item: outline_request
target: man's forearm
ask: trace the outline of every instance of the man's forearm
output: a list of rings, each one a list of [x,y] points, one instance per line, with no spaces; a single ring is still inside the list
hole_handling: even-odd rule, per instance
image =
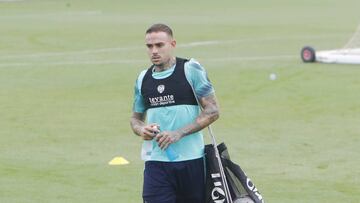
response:
[[[184,136],[197,132],[208,126],[212,123],[219,118],[219,111],[216,99],[214,95],[209,96],[201,99],[200,102],[203,107],[203,111],[201,113],[196,119],[194,122],[182,128],[177,130],[177,132]]]
[[[130,120],[130,124],[132,129],[134,133],[140,136],[141,136],[141,130],[142,128],[145,124],[143,120],[141,119],[144,119],[140,116],[142,115],[133,115]]]

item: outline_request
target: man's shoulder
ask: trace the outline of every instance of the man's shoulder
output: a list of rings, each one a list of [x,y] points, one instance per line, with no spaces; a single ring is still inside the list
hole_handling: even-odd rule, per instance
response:
[[[196,59],[192,58],[185,64],[184,69],[185,67],[185,74],[189,77],[195,76],[200,74],[201,75],[205,73],[203,72],[206,72],[202,65],[196,60]]]
[[[137,78],[138,80],[142,80],[148,70],[149,69],[146,69],[142,70],[139,74]]]
[[[189,69],[193,69],[202,70],[204,69],[202,65],[197,60],[193,58],[190,58],[185,64],[185,68]]]
[[[139,74],[136,80],[136,85],[139,89],[142,85],[143,78],[144,78],[146,73],[148,69],[144,69],[146,70],[142,70]]]

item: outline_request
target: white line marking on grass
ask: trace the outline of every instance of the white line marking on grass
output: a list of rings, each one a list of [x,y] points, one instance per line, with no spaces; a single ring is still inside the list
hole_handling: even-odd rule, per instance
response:
[[[115,47],[109,48],[91,49],[74,51],[60,52],[47,52],[30,54],[10,55],[6,55],[0,56],[0,59],[22,58],[29,58],[46,57],[61,56],[65,56],[70,55],[70,56],[74,55],[89,54],[103,53],[112,52],[117,52],[135,50],[142,50],[142,48],[145,52],[145,46],[134,46],[132,47]],[[203,46],[208,45],[219,44],[222,42],[220,41],[201,41],[199,42],[193,42],[180,45],[178,46],[181,47],[188,47]]]
[[[266,60],[277,60],[282,59],[284,60],[297,58],[300,56],[294,55],[274,55],[272,56],[258,56],[250,57],[252,56],[246,57],[240,57],[242,56],[236,57],[230,57],[218,58],[214,58],[204,59],[204,61],[222,62],[227,61],[252,61],[257,60],[261,61]]]
[[[57,66],[70,65],[68,66],[75,65],[101,65],[120,64],[124,64],[149,63],[149,61],[145,59],[141,60],[136,59],[132,60],[118,59],[120,60],[109,60],[79,61],[68,61],[62,62],[60,61],[44,63],[6,63],[0,64],[0,68],[13,67],[39,66]],[[293,55],[275,55],[273,56],[267,56],[245,57],[235,57],[213,58],[201,58],[202,61],[222,62],[241,61],[252,61],[257,60],[255,61],[272,60],[285,60],[297,58],[299,56]]]
[[[25,1],[23,0],[0,0],[0,3],[11,3]]]
[[[0,59],[21,58],[30,58],[45,57],[62,56],[71,55],[69,56],[80,54],[94,54],[98,53],[117,52],[135,50],[142,50],[142,48],[145,52],[145,46],[133,46],[131,47],[112,47],[108,48],[90,49],[74,51],[60,52],[48,52],[29,54],[10,55],[6,55],[0,56]],[[192,42],[179,45],[177,46],[180,47],[189,47],[204,46],[209,45],[220,44],[223,42],[219,41],[199,41],[197,42]]]
[[[86,11],[75,11],[57,12],[49,12],[43,13],[45,12],[39,13],[26,13],[13,15],[11,14],[0,15],[0,18],[36,18],[41,17],[39,18],[52,17],[59,17],[78,16],[83,16],[102,15],[103,13],[103,12],[99,10],[89,11],[84,10]],[[12,1],[5,2],[3,3],[21,2],[25,0],[17,0],[19,1],[14,0]],[[0,3],[2,3],[1,0],[0,1]]]
[[[36,53],[32,54],[8,55],[0,56],[0,59],[23,58],[30,58],[45,57],[64,56],[69,56],[86,54],[90,54],[103,53],[112,52],[125,51],[142,49],[139,47],[115,47],[113,48],[106,48],[94,49],[80,50],[76,51],[58,52],[50,52]]]
[[[192,47],[201,46],[214,45],[218,44],[225,43],[225,41],[196,41],[198,42],[194,42],[186,43],[178,45],[178,47]]]
[[[93,54],[101,53],[116,52],[124,52],[134,50],[146,50],[145,46],[131,46],[129,47],[111,47],[107,48],[89,49],[73,51],[57,52],[48,52],[28,54],[20,54],[6,55],[0,56],[0,59],[27,58],[47,57],[66,56],[80,55]],[[256,39],[257,38],[246,38],[238,40],[222,40],[214,41],[216,40],[206,41],[198,41],[187,43],[177,45],[180,48],[196,47],[205,46],[224,45],[240,43],[249,42],[270,41],[277,40],[310,39],[318,39],[331,38],[340,35],[336,34],[321,36],[290,36],[286,38],[282,37],[268,37]]]
[[[90,61],[86,60],[82,61],[66,61],[64,62],[60,61],[43,63],[39,62],[41,63],[32,62],[34,63],[5,63],[1,64],[0,62],[0,68],[3,67],[19,67],[24,66],[22,67],[29,66],[52,66],[71,65],[98,65],[117,64],[128,64],[141,63],[145,63],[148,61],[146,60],[123,60],[119,59],[121,60],[98,60]]]

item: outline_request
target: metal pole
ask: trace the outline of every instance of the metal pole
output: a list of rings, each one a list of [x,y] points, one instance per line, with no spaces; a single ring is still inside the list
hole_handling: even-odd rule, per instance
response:
[[[225,195],[227,202],[228,203],[233,203],[230,192],[226,178],[226,176],[223,168],[220,154],[218,150],[217,145],[215,138],[215,136],[213,134],[211,126],[209,125],[208,127],[209,133],[211,137],[213,146],[215,151],[215,154],[217,158],[220,170],[220,174],[222,178],[225,191]]]

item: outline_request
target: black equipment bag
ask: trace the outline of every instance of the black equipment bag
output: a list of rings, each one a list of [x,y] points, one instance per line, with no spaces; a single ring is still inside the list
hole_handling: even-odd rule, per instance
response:
[[[217,148],[221,158],[222,165],[226,179],[224,181],[222,177],[219,164],[216,156],[216,152],[213,144],[209,144],[205,146],[206,168],[206,203],[231,203],[229,202],[238,203],[264,203],[262,196],[253,183],[247,176],[241,168],[240,166],[231,161],[226,145],[222,143],[217,146]],[[226,193],[227,189],[225,184],[227,184],[230,195],[231,200],[227,201],[228,192]]]

